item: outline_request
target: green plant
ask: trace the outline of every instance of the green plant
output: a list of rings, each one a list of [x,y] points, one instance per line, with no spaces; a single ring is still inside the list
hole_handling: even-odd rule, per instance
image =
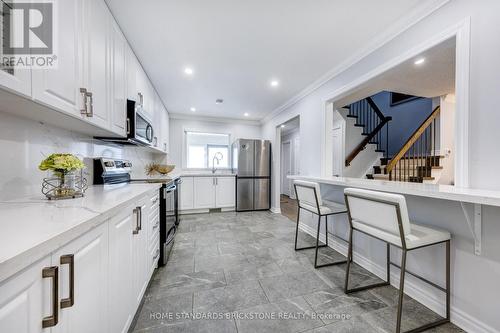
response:
[[[52,170],[53,172],[64,174],[73,171],[79,170],[84,168],[85,166],[83,162],[75,156],[71,154],[52,154],[40,163],[39,168],[42,171]]]

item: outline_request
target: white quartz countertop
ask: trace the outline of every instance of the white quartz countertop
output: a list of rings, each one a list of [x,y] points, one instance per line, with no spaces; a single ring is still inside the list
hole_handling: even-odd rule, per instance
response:
[[[219,172],[213,173],[210,171],[179,171],[181,172],[175,174],[176,176],[181,177],[234,177],[237,175],[236,174],[228,172]]]
[[[55,201],[49,201],[40,196],[10,201],[0,201],[0,282],[33,263],[49,254],[60,247],[102,223],[141,196],[159,189],[162,184],[148,184],[138,183],[89,187],[83,198]]]
[[[345,187],[350,187],[382,191],[410,195],[440,199],[495,206],[500,206],[500,191],[464,188],[449,185],[429,184],[401,182],[339,177],[322,177],[295,175],[292,175],[287,178],[295,180],[302,180]]]

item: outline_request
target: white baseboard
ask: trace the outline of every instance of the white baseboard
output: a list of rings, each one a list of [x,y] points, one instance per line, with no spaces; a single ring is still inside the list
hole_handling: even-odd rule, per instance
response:
[[[271,207],[270,210],[272,213],[281,214],[281,209],[276,207]]]
[[[405,279],[405,292],[406,294],[435,312],[442,315],[445,308],[445,301],[444,292],[442,298],[437,298],[422,287],[423,282],[418,283],[416,279]],[[460,309],[454,308],[452,303],[450,311],[451,322],[457,326],[468,332],[481,333],[500,333],[500,331],[483,323],[479,320]],[[359,254],[354,251],[353,256],[353,261],[368,271],[385,280],[386,276],[386,268]],[[329,247],[346,256],[347,256],[347,245],[338,241],[338,240],[330,236],[329,241]],[[400,277],[398,268],[391,266],[391,283],[394,287],[399,288]],[[317,231],[313,228],[301,222],[298,227],[304,232],[316,238]],[[325,242],[325,234],[320,232],[320,241]]]

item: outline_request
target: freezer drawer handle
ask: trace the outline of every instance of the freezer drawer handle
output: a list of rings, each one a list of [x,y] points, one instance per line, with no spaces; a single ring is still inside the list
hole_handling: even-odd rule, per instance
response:
[[[43,318],[42,323],[42,328],[52,327],[57,325],[58,321],[58,288],[59,290],[58,283],[58,266],[54,266],[50,267],[47,267],[42,270],[42,278],[52,278],[52,315]]]
[[[61,265],[68,264],[69,266],[69,297],[67,298],[61,299],[60,304],[61,309],[64,308],[70,307],[74,305],[74,255],[72,254],[67,254],[69,255],[64,255],[60,257],[60,263]]]

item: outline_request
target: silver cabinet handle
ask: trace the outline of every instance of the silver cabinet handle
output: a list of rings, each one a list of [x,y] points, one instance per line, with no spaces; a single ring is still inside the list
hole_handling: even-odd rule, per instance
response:
[[[144,97],[142,93],[140,92],[138,92],[139,102],[139,103],[141,106],[142,107],[144,106],[143,101],[144,103]]]
[[[155,197],[154,201],[153,199],[153,205],[157,203],[158,201],[158,197]]]
[[[141,229],[142,219],[142,207],[136,207],[133,211],[134,214],[136,214],[136,226],[134,230],[133,229],[133,234],[138,234]]]
[[[156,230],[154,229],[158,228],[159,224],[159,219],[153,226],[153,230]]]
[[[87,92],[86,95],[87,99],[88,97],[90,101],[88,105],[88,111],[86,115],[88,117],[93,117],[93,96],[92,92]]]
[[[167,149],[167,145],[168,144],[164,143],[164,149],[162,150],[166,151]]]
[[[155,135],[153,142],[154,140],[154,147],[157,147],[158,145],[158,139]]]
[[[83,108],[81,109],[80,110],[81,115],[87,115],[88,111],[87,94],[87,90],[84,88],[80,88],[80,93],[82,94],[83,100]]]

